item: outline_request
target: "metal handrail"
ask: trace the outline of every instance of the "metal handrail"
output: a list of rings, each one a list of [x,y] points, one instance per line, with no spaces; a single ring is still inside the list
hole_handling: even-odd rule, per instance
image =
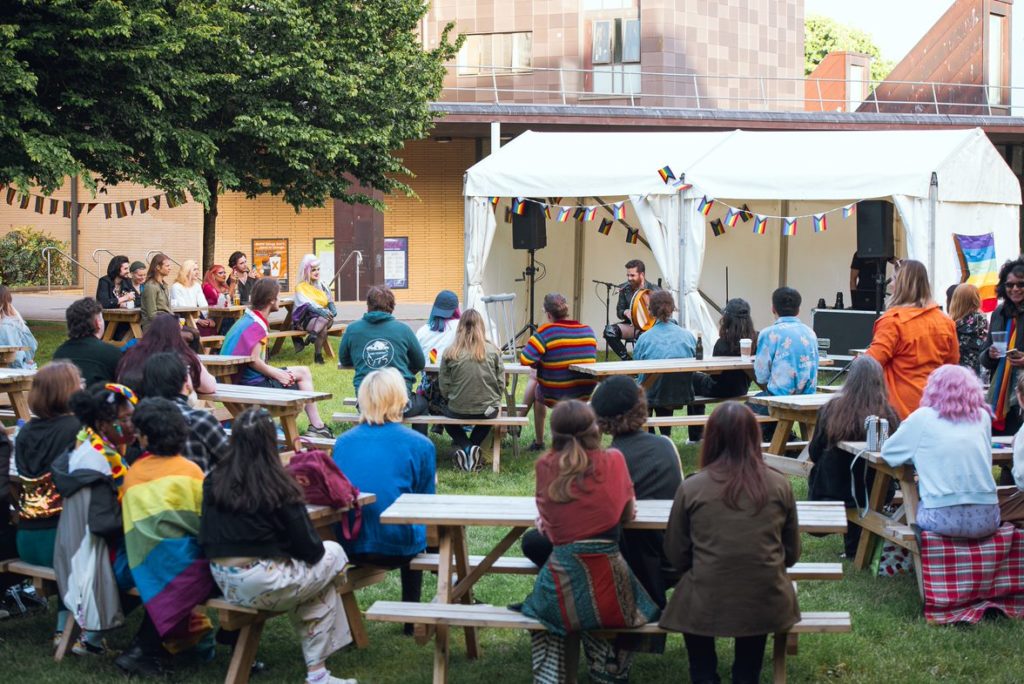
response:
[[[363,256],[360,250],[352,250],[336,271],[328,286],[329,289],[334,289],[338,278],[341,272],[345,267],[354,254],[356,257],[356,267],[355,271],[356,283],[356,299],[359,300],[360,286],[360,268],[363,261]]]
[[[47,267],[47,294],[51,294],[52,289],[51,274],[51,252],[55,251],[72,263],[78,266],[98,280],[99,276],[90,270],[73,257],[57,247],[49,246],[41,250],[42,256],[46,259]]]
[[[104,248],[98,248],[92,252],[92,258],[96,264],[101,263],[98,261],[97,254],[101,252],[105,252],[111,256],[112,258],[118,256],[109,250]]]
[[[146,261],[149,262],[151,261],[153,255],[163,253],[170,260],[180,268],[181,264],[167,254],[160,251],[162,250],[149,250],[146,255]]]

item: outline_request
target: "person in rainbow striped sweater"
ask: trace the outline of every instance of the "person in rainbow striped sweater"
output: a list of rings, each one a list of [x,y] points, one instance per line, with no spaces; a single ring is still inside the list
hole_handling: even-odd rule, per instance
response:
[[[595,378],[583,375],[569,369],[570,364],[596,362],[597,346],[594,332],[590,326],[568,318],[569,312],[566,297],[557,293],[549,293],[544,297],[543,306],[548,322],[541,325],[523,348],[520,357],[521,364],[536,367],[536,382],[531,380],[526,392],[526,402],[533,405],[535,432],[535,441],[528,449],[535,451],[544,450],[544,426],[547,408],[563,400],[570,399],[588,400],[597,382]]]

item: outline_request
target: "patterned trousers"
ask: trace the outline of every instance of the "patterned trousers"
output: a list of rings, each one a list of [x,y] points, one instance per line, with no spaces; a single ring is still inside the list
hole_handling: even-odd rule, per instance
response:
[[[211,571],[215,581],[229,602],[261,610],[276,611],[287,611],[300,638],[306,666],[310,667],[323,662],[333,653],[352,642],[351,631],[335,583],[347,561],[347,556],[339,544],[331,541],[324,541],[325,555],[314,566],[295,559],[262,559],[247,566],[222,566],[211,562]]]
[[[578,636],[582,643],[591,681],[606,684],[627,684],[634,655],[632,651],[624,650],[616,647],[613,642],[595,637],[585,632],[581,634],[562,636],[545,631],[531,633],[533,684],[561,684],[566,681],[567,659],[569,652],[567,645],[568,640]],[[577,655],[574,648],[571,655]]]

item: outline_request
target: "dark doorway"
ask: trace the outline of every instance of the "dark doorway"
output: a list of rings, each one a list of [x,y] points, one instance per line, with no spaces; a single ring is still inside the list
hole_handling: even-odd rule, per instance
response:
[[[383,283],[383,214],[367,205],[346,203],[335,199],[334,210],[335,262],[341,270],[336,285],[336,295],[339,301],[361,301],[365,299],[365,294],[372,285]],[[358,250],[363,256],[359,270],[359,292],[356,291],[356,270],[358,258],[352,254]]]

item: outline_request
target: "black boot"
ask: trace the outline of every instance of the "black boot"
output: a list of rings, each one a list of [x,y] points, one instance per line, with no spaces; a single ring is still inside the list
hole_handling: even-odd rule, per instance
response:
[[[142,646],[134,642],[129,648],[114,660],[114,664],[123,672],[130,676],[135,675],[155,677],[165,674],[165,669],[160,657],[146,653]]]
[[[608,347],[621,359],[625,361],[631,359],[621,338],[621,332],[617,324],[610,324],[604,329],[603,337],[606,342]]]

